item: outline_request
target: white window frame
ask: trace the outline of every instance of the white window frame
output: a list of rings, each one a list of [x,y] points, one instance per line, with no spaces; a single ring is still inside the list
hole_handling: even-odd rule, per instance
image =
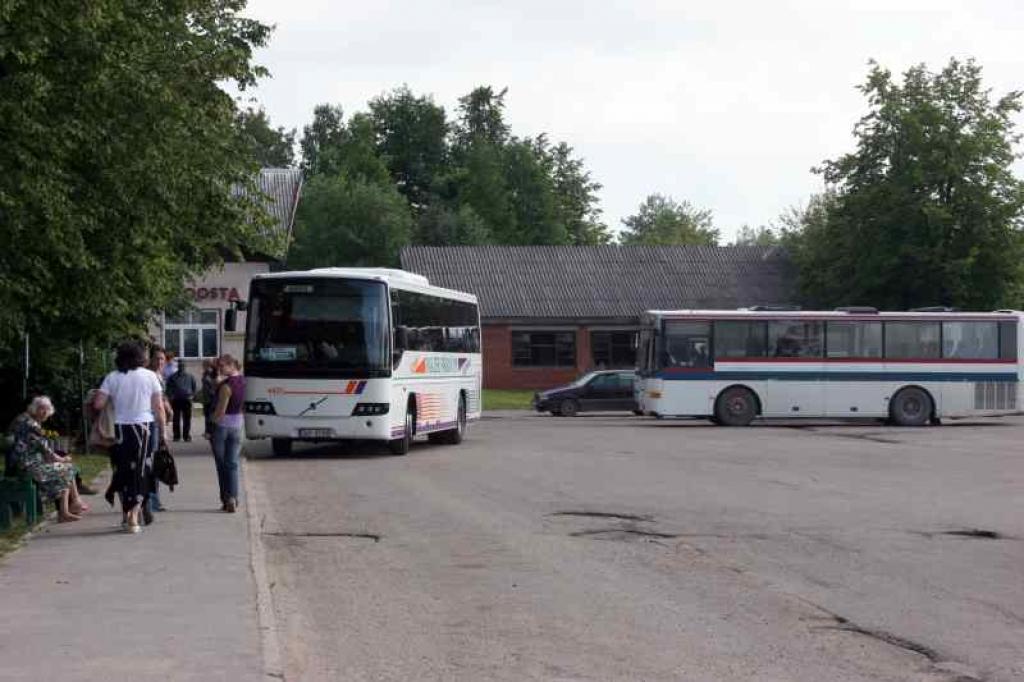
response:
[[[175,352],[176,356],[185,359],[202,359],[218,357],[223,341],[220,332],[220,309],[214,308],[193,308],[182,314],[187,318],[187,322],[169,322],[168,316],[164,313],[163,326],[163,345],[167,346],[167,335],[172,332],[177,334],[177,348]],[[184,336],[184,330],[196,330],[198,341],[199,355],[185,355]],[[207,353],[208,349],[204,348],[203,331],[213,329],[217,337],[216,347],[212,354]],[[198,321],[203,313],[214,313],[216,317],[215,323],[203,323]]]

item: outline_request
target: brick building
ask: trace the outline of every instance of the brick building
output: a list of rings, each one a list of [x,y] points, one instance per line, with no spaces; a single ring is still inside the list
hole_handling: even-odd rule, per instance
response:
[[[478,246],[474,247],[407,247],[401,254],[402,268],[428,277],[433,284],[474,293],[479,297],[483,331],[484,387],[542,389],[568,381],[593,368],[633,367],[634,341],[639,314],[649,309],[725,309],[790,302],[793,270],[784,252],[775,247],[641,246]]]

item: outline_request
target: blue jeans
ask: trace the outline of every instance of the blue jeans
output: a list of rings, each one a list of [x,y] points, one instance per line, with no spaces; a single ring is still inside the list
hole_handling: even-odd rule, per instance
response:
[[[238,476],[242,434],[242,428],[217,425],[214,430],[212,443],[220,490],[221,501],[225,503],[230,499],[238,500],[239,474]]]

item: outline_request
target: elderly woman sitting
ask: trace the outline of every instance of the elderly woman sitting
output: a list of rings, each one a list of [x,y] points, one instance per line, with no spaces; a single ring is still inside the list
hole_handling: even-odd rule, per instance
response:
[[[55,413],[51,400],[43,395],[33,399],[26,412],[17,417],[11,425],[11,434],[13,438],[12,456],[17,467],[25,471],[35,482],[44,498],[57,500],[59,522],[77,521],[88,508],[80,499],[75,484],[76,468],[71,462],[71,458],[56,454],[43,434],[42,424]]]

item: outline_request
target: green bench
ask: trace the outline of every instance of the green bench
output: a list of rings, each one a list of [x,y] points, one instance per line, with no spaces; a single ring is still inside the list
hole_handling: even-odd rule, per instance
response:
[[[0,479],[0,530],[6,530],[11,526],[14,516],[24,514],[26,525],[33,526],[43,514],[43,505],[34,482],[30,477],[12,473],[13,468],[7,460],[8,453],[11,446],[10,437],[4,436],[0,438],[0,452],[4,454],[5,470]]]

